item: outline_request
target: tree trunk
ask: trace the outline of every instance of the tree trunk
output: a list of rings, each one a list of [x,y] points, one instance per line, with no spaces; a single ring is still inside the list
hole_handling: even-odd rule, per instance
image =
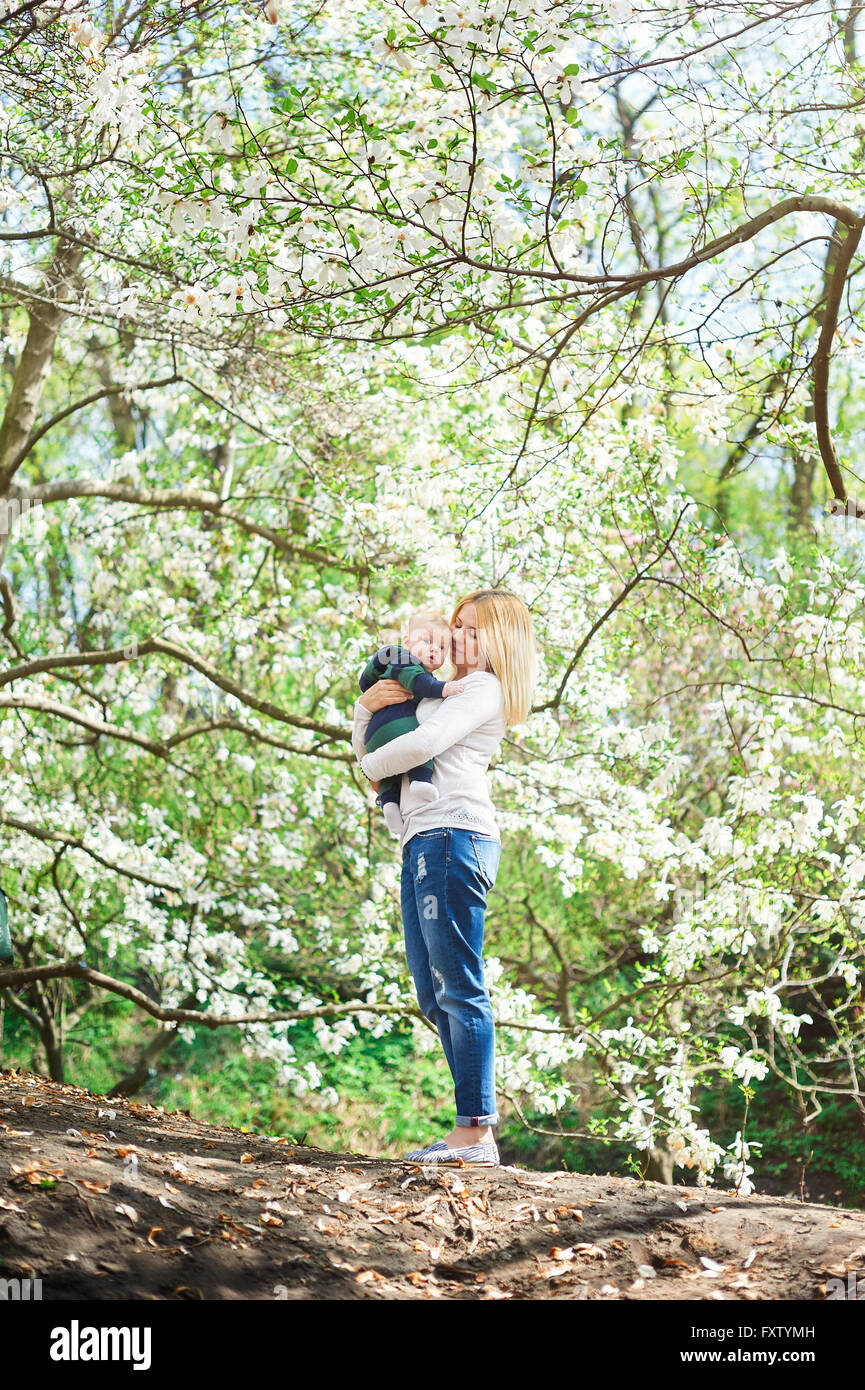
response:
[[[29,308],[29,330],[0,426],[0,497],[7,495],[41,407],[43,392],[51,367],[56,339],[64,318],[62,300],[68,292],[84,253],[83,248],[61,240],[41,287],[41,296],[51,302],[32,301]]]

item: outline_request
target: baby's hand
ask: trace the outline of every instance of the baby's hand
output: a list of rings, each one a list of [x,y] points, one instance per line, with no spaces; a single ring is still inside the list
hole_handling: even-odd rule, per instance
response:
[[[446,698],[454,695],[458,695],[464,691],[464,685],[462,681],[452,681],[446,683],[442,692],[442,698]]]

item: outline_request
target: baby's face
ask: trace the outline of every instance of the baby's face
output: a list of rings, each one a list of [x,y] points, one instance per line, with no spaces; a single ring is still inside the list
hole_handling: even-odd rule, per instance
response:
[[[421,627],[413,630],[408,634],[407,647],[428,671],[434,671],[443,665],[450,652],[451,638],[449,629],[430,629]]]

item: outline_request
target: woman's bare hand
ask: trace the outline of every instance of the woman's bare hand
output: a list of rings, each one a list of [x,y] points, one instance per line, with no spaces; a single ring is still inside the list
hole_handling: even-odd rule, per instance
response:
[[[398,681],[393,679],[379,680],[359,697],[359,703],[372,713],[388,705],[406,700],[411,700],[411,693]]]

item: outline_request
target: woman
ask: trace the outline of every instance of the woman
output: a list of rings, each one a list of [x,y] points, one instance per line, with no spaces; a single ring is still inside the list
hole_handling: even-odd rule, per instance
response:
[[[352,742],[364,773],[374,782],[434,758],[432,781],[439,799],[418,804],[411,799],[407,777],[402,778],[400,809],[403,814],[401,904],[407,958],[422,1014],[437,1026],[455,1086],[456,1118],[454,1129],[433,1145],[403,1157],[426,1162],[499,1164],[499,1155],[492,1128],[497,1122],[494,1080],[494,1021],[483,970],[482,952],[487,891],[495,884],[502,846],[484,773],[507,728],[526,721],[537,676],[537,657],[530,611],[519,597],[507,590],[485,589],[472,592],[458,603],[451,622],[455,679],[465,681],[464,693],[448,701],[421,699],[417,706],[417,728],[366,754],[363,733],[373,711],[411,696],[396,680],[378,682],[355,702]]]

